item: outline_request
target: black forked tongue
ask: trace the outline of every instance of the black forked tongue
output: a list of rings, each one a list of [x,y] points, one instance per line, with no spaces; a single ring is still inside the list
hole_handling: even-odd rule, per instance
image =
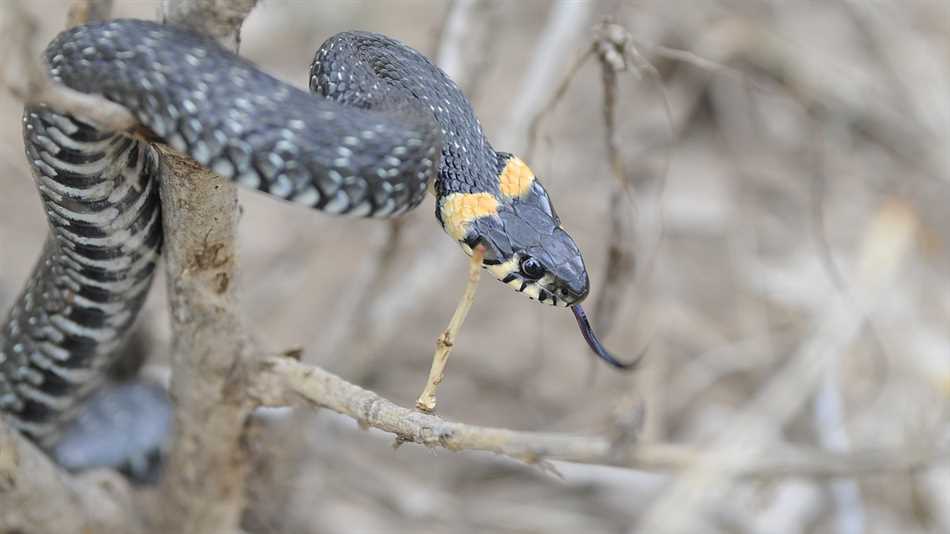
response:
[[[597,337],[593,330],[586,314],[583,309],[579,304],[570,306],[583,336],[590,347],[597,356],[615,368],[620,370],[629,371],[635,369],[639,363],[641,358],[639,356],[633,361],[629,363],[623,363],[613,356],[603,345]]]

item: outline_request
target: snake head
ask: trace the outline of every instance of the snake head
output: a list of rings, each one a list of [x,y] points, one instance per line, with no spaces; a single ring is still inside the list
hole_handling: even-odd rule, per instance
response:
[[[540,302],[555,305],[569,306],[581,302],[589,293],[589,280],[582,256],[575,242],[563,228],[553,211],[547,211],[539,200],[548,198],[540,183],[534,182],[531,192],[523,199],[516,199],[499,207],[497,217],[478,220],[473,223],[475,242],[485,247],[484,266],[500,281]]]
[[[546,191],[524,162],[510,154],[498,153],[498,192],[451,193],[440,199],[436,213],[445,230],[458,241],[470,256],[477,246],[484,249],[482,265],[502,282],[540,302],[571,308],[584,339],[597,356],[618,370],[635,369],[640,359],[624,363],[606,349],[594,332],[586,314],[580,304],[589,293],[589,279],[579,247],[563,228]]]
[[[453,193],[440,200],[439,217],[448,233],[458,241],[470,256],[476,245],[484,248],[483,266],[500,281],[540,302],[553,305],[570,306],[581,302],[589,293],[589,280],[586,268],[578,246],[563,228],[546,191],[527,166],[520,159],[502,152],[499,156],[498,192]]]

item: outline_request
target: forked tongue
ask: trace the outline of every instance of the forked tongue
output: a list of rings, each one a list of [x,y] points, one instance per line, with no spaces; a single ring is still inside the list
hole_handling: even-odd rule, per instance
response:
[[[589,346],[597,356],[612,366],[618,369],[627,371],[632,370],[639,364],[640,360],[639,356],[633,361],[629,363],[623,363],[613,356],[603,345],[597,337],[593,330],[586,314],[583,309],[579,304],[570,306],[583,336]]]

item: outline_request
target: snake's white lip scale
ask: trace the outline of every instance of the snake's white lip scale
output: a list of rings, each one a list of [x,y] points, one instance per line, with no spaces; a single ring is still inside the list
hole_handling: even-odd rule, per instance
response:
[[[388,218],[419,205],[433,177],[437,201],[436,215],[446,232],[464,247],[479,241],[490,250],[490,269],[500,280],[537,301],[572,309],[586,341],[598,356],[617,368],[629,368],[611,355],[595,336],[579,303],[588,294],[589,282],[579,249],[560,223],[545,189],[520,158],[491,148],[467,99],[453,82],[420,53],[389,37],[363,32],[344,32],[326,41],[311,64],[309,94],[272,77],[208,38],[178,27],[139,20],[116,20],[71,28],[56,38],[45,53],[52,79],[75,90],[103,96],[129,109],[152,135],[210,169],[242,185],[328,213]],[[158,156],[151,145],[117,132],[104,131],[43,106],[28,107],[23,120],[26,149],[51,227],[50,237],[34,272],[0,332],[0,409],[15,426],[48,449],[92,392],[104,381],[104,370],[119,356],[115,350],[137,315],[148,291],[162,239],[156,181]]]

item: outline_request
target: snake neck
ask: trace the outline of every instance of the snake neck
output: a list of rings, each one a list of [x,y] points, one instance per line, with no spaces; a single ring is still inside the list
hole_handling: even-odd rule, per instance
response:
[[[421,53],[394,39],[371,32],[351,31],[338,34],[327,40],[317,53],[311,66],[310,87],[312,91],[349,106],[386,111],[392,113],[426,118],[435,122],[441,135],[442,148],[439,169],[433,178],[432,189],[439,202],[453,194],[471,194],[484,193],[497,196],[499,192],[497,184],[499,157],[488,141],[469,101],[455,82]],[[437,217],[441,220],[440,210],[437,206]]]

